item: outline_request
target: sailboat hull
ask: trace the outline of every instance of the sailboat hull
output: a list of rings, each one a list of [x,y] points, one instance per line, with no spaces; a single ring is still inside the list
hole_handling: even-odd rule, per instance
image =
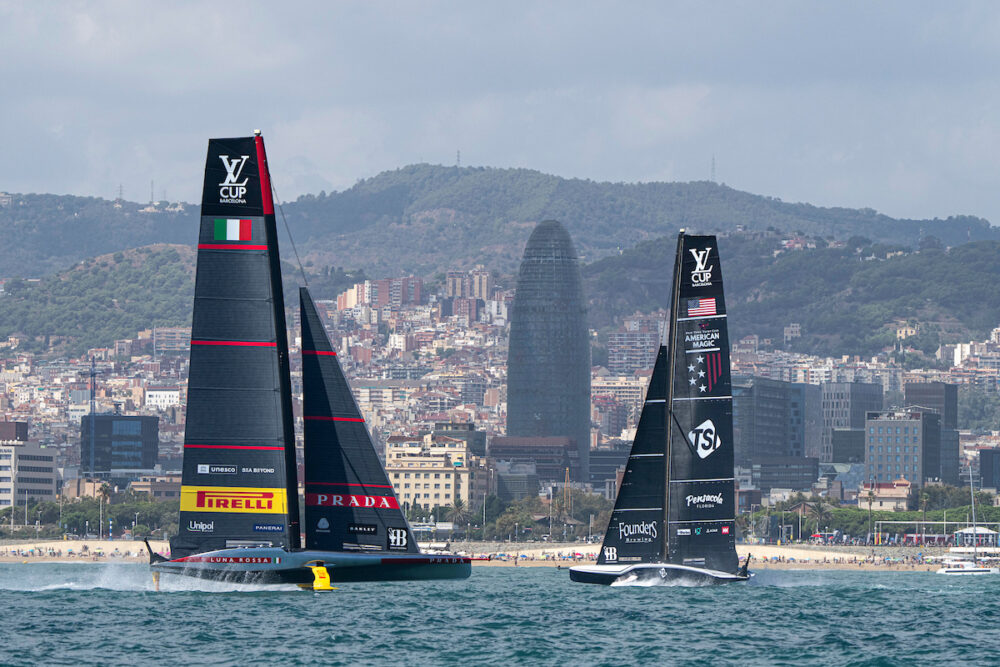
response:
[[[312,584],[313,574],[309,566],[320,563],[326,566],[331,582],[345,582],[464,579],[471,575],[471,558],[450,554],[432,554],[383,553],[379,554],[304,550],[288,551],[277,548],[242,548],[218,550],[177,559],[151,563],[152,572],[175,574],[206,579],[244,583],[273,584]]]
[[[633,565],[606,565],[576,566],[570,568],[570,579],[575,582],[608,585],[649,585],[659,583],[688,583],[698,585],[706,584],[710,585],[746,581],[752,575],[743,575],[696,567],[663,563],[646,563]]]

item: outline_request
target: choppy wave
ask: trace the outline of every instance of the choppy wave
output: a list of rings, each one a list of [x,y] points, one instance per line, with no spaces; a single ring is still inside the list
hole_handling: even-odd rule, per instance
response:
[[[546,568],[477,568],[467,581],[343,584],[337,592],[318,594],[287,587],[242,585],[163,576],[161,594],[154,593],[148,567],[140,564],[46,564],[36,565],[0,564],[0,604],[5,622],[0,644],[4,656],[30,656],[30,661],[49,664],[208,663],[241,665],[253,663],[364,665],[513,664],[550,665],[717,664],[840,665],[995,663],[996,622],[1000,615],[1000,578],[951,578],[930,574],[815,571],[762,571],[748,583],[717,586],[610,587],[570,583],[567,572]]]

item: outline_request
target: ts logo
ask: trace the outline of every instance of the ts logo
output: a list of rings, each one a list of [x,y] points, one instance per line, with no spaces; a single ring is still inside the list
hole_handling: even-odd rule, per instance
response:
[[[702,250],[691,249],[690,251],[695,261],[695,267],[691,274],[692,284],[696,287],[707,286],[711,284],[711,277],[714,266],[708,266],[707,264],[710,252],[712,248],[708,247]]]
[[[388,528],[388,544],[390,549],[407,549],[408,538],[406,529],[392,528]]]
[[[694,452],[702,459],[706,458],[716,451],[722,444],[721,439],[718,435],[714,424],[710,419],[703,422],[688,433],[688,438],[689,444]]]
[[[238,180],[250,155],[244,155],[236,158],[230,159],[228,155],[219,155],[220,158],[226,170],[227,174],[223,182],[219,184],[220,188],[220,203],[245,203],[244,197],[247,191],[247,187],[248,177],[239,182]]]
[[[604,547],[604,556],[606,561],[617,561],[617,548],[608,546],[609,547]]]

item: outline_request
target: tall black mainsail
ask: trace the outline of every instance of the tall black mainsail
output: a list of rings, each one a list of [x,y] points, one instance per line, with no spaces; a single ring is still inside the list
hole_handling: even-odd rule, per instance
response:
[[[263,140],[259,134],[253,137],[210,140],[205,171],[193,315],[179,533],[170,543],[173,558],[229,547],[264,545],[298,548],[300,541],[288,349],[274,212]]]
[[[597,565],[570,568],[574,581],[608,584],[633,576],[664,578],[695,576],[714,581],[745,580],[748,574],[740,569],[735,547],[735,495],[730,367],[725,303],[717,243],[714,236],[688,236],[681,232],[678,242],[671,299],[671,324],[667,346],[660,346],[631,451]]]
[[[306,548],[328,551],[345,551],[418,553],[418,549],[391,485],[374,449],[369,433],[308,291],[303,287],[300,291],[302,338]]]
[[[717,240],[714,236],[687,236],[682,233],[679,237],[672,299],[669,350],[671,357],[671,386],[668,401],[670,408],[667,443],[668,469],[667,549],[665,555],[669,562],[733,573],[739,569],[735,546],[735,488],[730,365],[726,310]]]

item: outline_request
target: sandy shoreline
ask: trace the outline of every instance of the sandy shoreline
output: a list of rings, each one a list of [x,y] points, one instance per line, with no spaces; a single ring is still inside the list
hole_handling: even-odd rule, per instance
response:
[[[740,558],[752,555],[751,570],[780,569],[870,571],[932,571],[940,565],[916,562],[917,549],[905,557],[906,562],[886,561],[886,556],[862,548],[817,548],[804,546],[737,545]],[[54,540],[40,540],[0,544],[0,563],[80,562],[85,563],[130,562],[149,562],[145,547],[142,541]],[[568,544],[553,544],[549,545],[496,543],[455,543],[451,545],[453,552],[491,560],[474,560],[475,567],[567,567],[595,562],[597,551],[596,545]],[[167,553],[168,542],[151,540],[150,544],[158,553]]]

